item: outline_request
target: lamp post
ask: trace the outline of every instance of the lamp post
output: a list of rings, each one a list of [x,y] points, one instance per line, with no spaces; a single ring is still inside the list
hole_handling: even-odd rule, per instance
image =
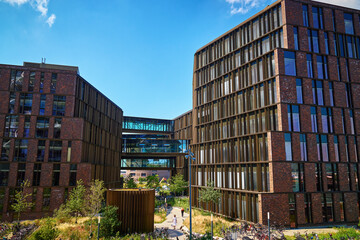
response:
[[[268,225],[268,229],[269,235],[268,239],[271,240],[270,224],[270,214],[271,213],[267,212]]]
[[[191,203],[192,202],[191,199],[192,199],[191,196],[191,162],[196,160],[194,159],[196,159],[190,149],[189,149],[184,152],[189,154],[184,157],[187,158],[189,162],[189,210],[190,230],[190,235],[189,239],[191,240],[192,238],[192,216],[191,212],[192,208]]]
[[[101,218],[99,214],[98,219],[98,228],[97,239],[99,240],[100,224]]]

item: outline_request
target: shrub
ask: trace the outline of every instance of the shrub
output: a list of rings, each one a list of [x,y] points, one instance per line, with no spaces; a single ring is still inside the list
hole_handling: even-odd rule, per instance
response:
[[[65,204],[62,204],[59,208],[54,211],[54,217],[57,221],[57,223],[62,223],[69,222],[71,218],[71,211],[67,208]]]
[[[106,206],[103,211],[103,216],[101,220],[100,231],[100,236],[105,237],[110,237],[115,235],[118,230],[121,223],[118,219],[117,213],[118,207],[112,206]]]
[[[50,218],[46,218],[43,225],[38,228],[30,237],[29,239],[32,240],[51,240],[56,239],[59,234],[59,232],[56,227],[55,221]]]

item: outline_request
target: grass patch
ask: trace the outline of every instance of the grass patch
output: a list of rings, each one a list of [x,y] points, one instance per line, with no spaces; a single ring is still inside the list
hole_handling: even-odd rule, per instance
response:
[[[186,198],[179,197],[175,197],[169,200],[168,201],[168,202],[171,206],[176,207],[184,208],[185,212],[188,212],[189,206],[189,200],[186,196]]]
[[[155,210],[154,217],[154,222],[157,223],[161,223],[165,221],[166,219],[166,211],[164,210],[157,210],[156,212]]]
[[[204,234],[211,231],[211,213],[195,209],[193,209],[192,212],[193,217],[192,218],[192,231],[197,233]],[[213,218],[213,226],[214,236],[221,236],[221,230],[223,227],[226,228],[231,226],[234,225],[234,221],[233,221],[219,217],[214,215]],[[184,221],[184,225],[188,228],[189,228],[189,218],[188,218]]]
[[[340,227],[342,228],[335,228],[337,231],[334,233],[332,233],[332,238],[335,239],[350,239],[348,238],[356,239],[360,239],[360,231],[357,230],[353,228]],[[329,239],[330,236],[329,233],[325,233],[321,234],[318,234],[319,239],[321,240],[325,239]],[[296,238],[296,236],[286,236],[286,239],[293,240],[297,239]],[[307,235],[313,239],[315,239],[315,234],[312,233]],[[305,235],[300,235],[303,237],[305,237]]]

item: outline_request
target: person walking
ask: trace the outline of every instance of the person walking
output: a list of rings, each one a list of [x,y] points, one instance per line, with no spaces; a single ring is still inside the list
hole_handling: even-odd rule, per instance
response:
[[[181,208],[181,215],[183,219],[184,216],[184,208]]]
[[[174,215],[173,220],[172,226],[174,227],[174,231],[175,230],[177,223],[177,219],[176,215]]]

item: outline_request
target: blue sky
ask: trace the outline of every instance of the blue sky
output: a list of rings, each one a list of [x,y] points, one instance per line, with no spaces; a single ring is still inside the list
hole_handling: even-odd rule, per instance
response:
[[[172,119],[192,108],[192,84],[193,56],[196,50],[243,21],[275,0],[102,0],[0,0],[0,35],[1,39],[0,50],[0,63],[22,65],[23,61],[40,62],[44,56],[47,63],[79,66],[82,76],[124,110],[124,115]],[[339,0],[329,0],[328,2],[359,8],[360,0],[347,0],[344,4]]]

